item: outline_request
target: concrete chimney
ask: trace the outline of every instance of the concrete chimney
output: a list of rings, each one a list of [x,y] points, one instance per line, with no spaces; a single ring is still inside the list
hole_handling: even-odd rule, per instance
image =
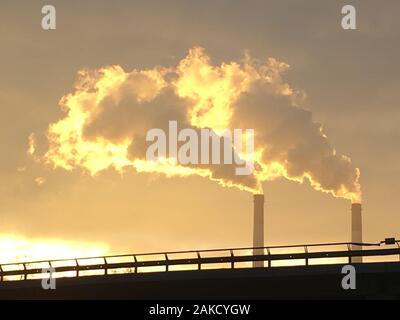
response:
[[[253,211],[254,209],[253,232],[253,247],[264,247],[264,194],[255,194],[253,198],[254,200],[254,204]],[[264,267],[264,261],[253,261],[253,267]],[[256,249],[252,251],[254,255],[260,255],[264,254],[264,249]]]
[[[354,243],[362,243],[362,207],[360,203],[353,203],[351,206],[351,241]],[[353,263],[362,263],[362,257],[353,257],[352,260]],[[352,250],[361,250],[363,246],[357,245],[352,245]]]

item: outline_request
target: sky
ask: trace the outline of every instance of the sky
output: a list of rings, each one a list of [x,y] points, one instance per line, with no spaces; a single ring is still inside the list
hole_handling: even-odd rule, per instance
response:
[[[353,165],[361,170],[360,180],[362,192],[364,241],[376,242],[390,236],[400,237],[400,221],[396,192],[400,189],[399,150],[398,145],[400,112],[398,108],[400,39],[400,4],[397,0],[375,1],[350,1],[357,11],[357,30],[342,30],[341,23],[343,1],[290,0],[240,1],[93,1],[31,1],[27,3],[5,0],[0,3],[0,144],[2,151],[0,162],[0,244],[7,247],[30,259],[32,249],[43,243],[53,247],[57,243],[69,245],[83,255],[235,247],[252,246],[252,194],[235,188],[227,188],[200,176],[176,177],[127,170],[122,174],[111,168],[102,171],[93,176],[79,166],[70,171],[36,160],[27,153],[29,136],[33,133],[38,142],[38,152],[43,155],[48,147],[46,134],[50,125],[58,122],[66,116],[59,103],[62,97],[74,92],[79,70],[95,70],[117,64],[125,71],[152,69],[158,66],[175,67],[186,57],[191,48],[202,47],[214,66],[241,60],[248,54],[263,62],[272,57],[291,66],[283,74],[283,81],[303,94],[302,108],[311,112],[313,121],[321,124],[333,148],[350,158]],[[350,241],[350,201],[315,190],[306,182],[302,184],[283,178],[262,182],[265,199],[265,245]],[[57,30],[45,31],[41,28],[41,7],[50,3],[56,7]]]

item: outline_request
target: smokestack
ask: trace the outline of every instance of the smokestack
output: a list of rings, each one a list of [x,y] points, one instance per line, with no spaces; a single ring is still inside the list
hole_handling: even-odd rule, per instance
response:
[[[253,235],[253,247],[264,247],[264,194],[255,194],[253,198],[254,200],[254,208]],[[264,267],[264,261],[253,261],[253,267]],[[252,251],[254,255],[260,255],[264,254],[264,249],[256,249]]]
[[[362,243],[362,207],[360,203],[353,203],[351,207],[351,241],[354,243]],[[361,263],[362,261],[362,257],[353,257],[351,262],[357,263]],[[352,245],[352,250],[361,250],[363,246],[357,245]]]

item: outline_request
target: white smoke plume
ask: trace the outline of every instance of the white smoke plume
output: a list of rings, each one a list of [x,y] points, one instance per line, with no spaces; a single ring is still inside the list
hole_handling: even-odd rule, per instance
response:
[[[189,50],[188,55],[173,67],[158,67],[148,70],[125,71],[119,66],[111,66],[91,71],[81,70],[74,92],[64,96],[60,102],[66,113],[63,118],[49,126],[48,132],[49,148],[43,159],[49,163],[68,170],[82,168],[93,174],[112,167],[120,171],[127,171],[130,167],[139,172],[161,173],[170,176],[200,175],[216,181],[224,186],[235,187],[252,192],[261,192],[262,182],[282,177],[299,182],[308,180],[315,189],[355,201],[360,201],[359,170],[352,165],[350,158],[336,153],[323,132],[321,125],[313,120],[311,112],[300,107],[302,94],[283,81],[283,74],[289,66],[272,58],[263,63],[246,55],[243,61],[224,63],[218,66],[212,64],[204,49],[196,47]],[[169,120],[176,120],[181,128],[210,128],[216,131],[227,128],[254,129],[256,167],[251,176],[236,176],[232,165],[180,165],[173,159],[166,159],[161,163],[146,162],[145,154],[146,146],[145,135],[148,130],[154,128],[167,129]]]

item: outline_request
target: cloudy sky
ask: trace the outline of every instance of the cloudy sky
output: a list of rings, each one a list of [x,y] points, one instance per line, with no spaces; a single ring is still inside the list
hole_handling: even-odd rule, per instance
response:
[[[338,152],[351,158],[352,164],[360,169],[363,197],[364,241],[378,241],[387,236],[400,236],[400,220],[396,192],[400,189],[399,150],[398,144],[400,112],[398,108],[400,39],[400,4],[397,0],[375,1],[350,1],[357,8],[357,30],[342,30],[341,25],[341,7],[349,2],[308,0],[222,1],[98,1],[31,1],[27,3],[5,0],[0,3],[0,104],[0,143],[2,150],[0,161],[0,237],[23,239],[24,253],[31,243],[70,243],[76,248],[99,248],[109,253],[115,253],[226,247],[250,246],[252,238],[252,194],[233,188],[223,188],[213,181],[195,176],[182,178],[127,171],[122,175],[111,168],[92,176],[81,167],[70,171],[37,161],[27,154],[28,138],[33,132],[37,140],[39,152],[46,152],[48,126],[66,116],[59,104],[61,97],[73,92],[78,70],[120,65],[125,71],[151,69],[156,66],[175,67],[193,47],[203,47],[213,65],[219,66],[223,62],[242,61],[246,51],[263,62],[272,57],[291,66],[284,74],[284,82],[305,95],[302,107],[312,112],[313,121],[320,123],[331,144]],[[266,199],[265,244],[288,244],[350,240],[350,201],[314,190],[308,182],[301,184],[281,178],[262,183]],[[41,29],[41,7],[46,4],[53,4],[57,11],[57,30],[47,31]]]

